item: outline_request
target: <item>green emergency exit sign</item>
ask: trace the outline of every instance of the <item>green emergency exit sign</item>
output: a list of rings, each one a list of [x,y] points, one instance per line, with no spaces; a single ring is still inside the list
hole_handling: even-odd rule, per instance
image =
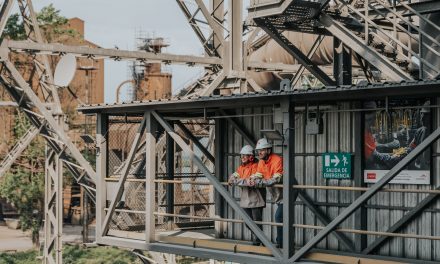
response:
[[[351,179],[351,153],[323,153],[322,156],[322,172],[323,178],[328,179]]]

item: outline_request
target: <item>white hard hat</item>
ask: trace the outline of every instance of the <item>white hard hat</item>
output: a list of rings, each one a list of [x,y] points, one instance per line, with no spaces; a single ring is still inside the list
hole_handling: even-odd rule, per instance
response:
[[[256,145],[256,150],[259,150],[267,148],[272,148],[272,144],[268,142],[269,141],[265,138],[260,138],[262,139],[259,139]]]
[[[240,154],[243,155],[254,155],[254,149],[253,147],[249,145],[246,145],[241,149]]]

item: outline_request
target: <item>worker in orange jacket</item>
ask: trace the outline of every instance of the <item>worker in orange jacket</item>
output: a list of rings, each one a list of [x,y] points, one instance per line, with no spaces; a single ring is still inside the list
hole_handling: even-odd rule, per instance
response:
[[[279,223],[283,223],[283,218],[282,189],[278,187],[274,187],[274,185],[282,182],[283,172],[283,158],[272,152],[272,144],[269,143],[265,137],[257,141],[256,149],[258,153],[259,163],[258,161],[257,172],[251,178],[250,182],[257,187],[262,188],[267,188],[272,196],[272,201],[277,204],[277,208],[275,214],[275,222]],[[283,240],[282,227],[278,225],[277,229],[277,233],[276,242],[278,247],[282,247]]]
[[[249,145],[247,145],[242,148],[240,152],[241,158],[241,164],[238,168],[237,171],[232,174],[228,181],[230,185],[239,186],[241,190],[240,205],[249,216],[255,221],[262,221],[262,215],[263,209],[266,205],[266,189],[257,188],[254,186],[250,186],[249,181],[250,177],[256,173],[257,169],[257,161],[254,155],[254,149]],[[261,242],[253,233],[251,234],[253,245],[260,245]],[[258,225],[260,229],[262,229],[262,225]]]

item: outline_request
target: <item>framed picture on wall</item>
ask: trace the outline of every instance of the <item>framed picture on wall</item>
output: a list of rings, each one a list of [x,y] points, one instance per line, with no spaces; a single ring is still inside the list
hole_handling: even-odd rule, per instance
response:
[[[364,103],[364,178],[365,183],[375,183],[400,161],[419,145],[431,132],[432,128],[431,123],[431,108],[429,99],[412,99],[408,100],[370,101]],[[422,153],[394,178],[390,183],[401,184],[430,184],[430,170],[431,166],[430,149],[427,149]]]

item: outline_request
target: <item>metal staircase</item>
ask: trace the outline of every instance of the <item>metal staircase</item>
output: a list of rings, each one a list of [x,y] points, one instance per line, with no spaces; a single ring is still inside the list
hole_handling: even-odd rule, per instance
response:
[[[2,178],[6,172],[10,169],[14,162],[21,154],[31,142],[39,133],[39,129],[35,128],[36,127],[31,127],[18,141],[11,150],[5,157],[1,163],[0,164],[0,178]]]
[[[370,67],[374,68],[390,79],[396,81],[423,78],[435,78],[439,72],[439,66],[432,63],[433,58],[426,59],[423,55],[427,52],[435,56],[434,60],[440,61],[440,52],[437,48],[440,44],[436,37],[440,32],[440,27],[423,15],[429,13],[428,7],[437,10],[440,6],[439,1],[427,1],[422,4],[408,1],[365,0],[351,1],[344,0],[324,1],[314,1],[295,0],[289,1],[289,5],[281,11],[278,6],[278,13],[272,12],[271,16],[263,16],[253,15],[254,21],[276,40],[280,45],[285,46],[286,50],[292,49],[282,35],[283,31],[295,31],[314,34],[335,36],[359,56],[369,63]],[[434,28],[436,32],[427,32],[419,25],[426,24]],[[299,61],[304,65],[310,61]],[[314,72],[315,77],[321,77]],[[294,50],[294,54],[301,54]],[[268,6],[273,11],[273,6]]]

